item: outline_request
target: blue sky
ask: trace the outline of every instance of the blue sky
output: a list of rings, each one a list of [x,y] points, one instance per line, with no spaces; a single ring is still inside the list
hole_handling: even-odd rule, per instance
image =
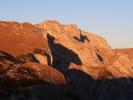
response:
[[[34,24],[38,23],[42,21],[50,19],[54,20],[58,20],[60,22],[64,24],[73,23],[73,24],[77,24],[82,30],[92,32],[96,34],[106,38],[109,44],[114,48],[126,48],[133,47],[133,0],[0,0],[0,20],[25,22],[26,21],[31,22]]]

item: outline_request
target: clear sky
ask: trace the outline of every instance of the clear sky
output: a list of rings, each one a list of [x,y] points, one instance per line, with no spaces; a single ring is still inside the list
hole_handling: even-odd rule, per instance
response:
[[[38,23],[42,21],[50,19],[54,20],[58,20],[60,22],[64,24],[73,23],[77,24],[82,30],[92,32],[98,35],[105,37],[110,45],[114,48],[122,48],[127,47],[125,48],[133,47],[133,0],[0,0],[0,20],[25,22],[26,21],[31,22],[34,24]]]

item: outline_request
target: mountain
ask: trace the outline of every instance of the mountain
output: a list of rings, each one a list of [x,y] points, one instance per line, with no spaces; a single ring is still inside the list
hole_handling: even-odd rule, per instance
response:
[[[99,72],[100,68],[102,70],[106,70],[103,72],[107,72],[110,73],[109,77],[115,77],[132,76],[132,70],[131,66],[133,66],[133,64],[127,56],[123,54],[119,54],[119,53],[113,51],[110,46],[105,39],[101,37],[96,35],[89,32],[85,32],[81,30],[75,25],[63,25],[56,21],[46,21],[36,25],[38,27],[44,31],[44,33],[42,32],[44,39],[45,39],[50,42],[48,43],[51,50],[52,52],[53,50],[53,66],[57,67],[60,71],[64,72],[67,69],[72,68],[79,69],[87,73],[96,79],[100,77],[98,76],[102,77],[101,74],[103,74],[103,77],[108,77],[108,75],[104,75],[102,71]],[[69,51],[70,49],[72,53],[66,52]],[[121,74],[121,72],[123,73],[125,74]],[[76,55],[78,56],[73,56]],[[61,60],[64,59],[63,61]],[[119,71],[118,69],[119,66]],[[123,69],[124,66],[124,71]],[[113,72],[115,71],[116,73]],[[96,73],[98,74],[93,74]],[[78,64],[78,68],[77,66]]]
[[[133,76],[133,59],[132,53],[133,49],[112,49],[105,39],[90,32],[85,32],[78,28],[76,25],[72,24],[64,25],[56,21],[49,20],[33,25],[27,22],[23,23],[15,22],[8,22],[0,21],[0,98],[3,100],[18,100],[22,99],[27,100],[49,100],[57,98],[57,100],[65,99],[68,100],[89,100],[87,99],[96,100],[109,100],[116,99],[116,100],[124,98],[124,100],[128,100],[128,98],[133,98],[132,94],[133,92],[132,78]]]
[[[4,51],[13,55],[16,56],[23,54],[25,54],[29,52],[33,51],[33,50],[35,47],[40,48],[46,48],[47,50],[48,45],[47,47],[46,41],[41,35],[41,34],[38,29],[33,26],[32,24],[28,23],[23,23],[21,24],[17,22],[5,22],[1,21],[0,24],[0,50]]]

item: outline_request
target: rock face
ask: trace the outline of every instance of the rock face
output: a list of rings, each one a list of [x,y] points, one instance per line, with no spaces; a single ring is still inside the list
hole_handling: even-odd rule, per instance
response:
[[[8,22],[0,22],[0,68],[1,72],[0,77],[4,80],[8,79],[9,80],[14,80],[12,85],[18,82],[20,85],[22,80],[22,84],[24,80],[28,85],[28,82],[37,81],[42,82],[46,82],[50,83],[59,84],[65,83],[64,75],[55,69],[49,66],[48,60],[50,56],[50,54],[48,55],[47,53],[49,49],[47,41],[44,39],[41,33],[41,30],[37,28],[33,25],[29,23]]]
[[[133,62],[133,48],[127,48],[123,49],[114,49],[114,51],[120,54],[121,53],[127,55],[128,55],[129,59]]]
[[[59,23],[55,21],[47,21],[36,25],[40,28],[44,30],[44,31],[43,35],[45,39],[50,40],[52,38],[53,38],[53,42],[52,45],[55,46],[60,44],[66,48],[68,48],[74,52],[78,55],[83,65],[88,66],[98,66],[100,63],[102,66],[103,62],[98,59],[101,58],[99,54],[99,51],[100,48],[105,49],[111,49],[109,45],[107,44],[106,40],[101,37],[94,35],[94,34],[81,31],[76,25],[62,25]],[[51,42],[48,43],[51,45]],[[62,52],[58,52],[60,53]],[[62,54],[58,54],[60,55]],[[99,58],[98,56],[99,55]]]
[[[101,37],[98,36],[88,32],[85,32],[81,30],[75,25],[63,25],[55,21],[46,21],[36,25],[38,27],[43,30],[42,31],[43,36],[48,42],[48,44],[53,56],[53,65],[51,66],[54,66],[61,71],[65,73],[66,70],[72,68],[79,69],[87,73],[95,78],[98,78],[98,75],[102,75],[100,74],[93,75],[96,70],[93,69],[102,69],[105,73],[105,71],[109,71],[112,75],[112,77],[115,77],[115,76],[112,70],[114,69],[117,74],[120,74],[116,77],[123,77],[122,73],[126,74],[126,76],[130,76],[133,74],[132,72],[132,68],[133,64],[130,60],[130,59],[127,55],[116,53],[118,52],[114,52],[106,41],[106,40]],[[90,70],[94,71],[91,74]],[[105,77],[105,76],[103,73],[103,77]],[[125,67],[124,69],[121,67]],[[128,74],[126,73],[127,71],[128,73]],[[63,61],[61,60],[64,59]],[[120,70],[117,69],[119,68]]]
[[[133,99],[132,92],[133,94],[132,76],[133,78],[133,62],[132,49],[117,50],[113,50],[104,38],[96,35],[89,32],[85,32],[81,30],[75,25],[63,25],[56,21],[49,21],[51,20],[34,25],[29,23],[7,22],[0,21],[0,100],[45,100],[52,100],[56,98],[58,100],[106,100],[113,100],[111,99],[120,100],[129,100]]]
[[[1,83],[1,86],[7,86],[5,87],[11,86],[11,87],[15,86],[19,87],[18,86],[28,85],[26,86],[31,85],[33,85],[42,83],[46,83],[61,84],[65,84],[66,82],[64,77],[62,73],[61,73],[57,70],[47,65],[44,65],[33,62],[29,62],[23,63],[24,62],[20,63],[19,61],[19,64],[14,62],[7,59],[1,58],[2,60],[0,62],[0,78],[2,79],[0,83]],[[16,59],[15,57],[14,59]]]
[[[0,50],[6,52],[15,56],[22,55],[20,54],[25,54],[33,51],[34,48],[43,48],[47,49],[48,47],[48,46],[45,39],[41,36],[40,30],[36,28],[31,24],[30,23],[26,23],[10,22],[2,22],[1,20],[0,25]]]

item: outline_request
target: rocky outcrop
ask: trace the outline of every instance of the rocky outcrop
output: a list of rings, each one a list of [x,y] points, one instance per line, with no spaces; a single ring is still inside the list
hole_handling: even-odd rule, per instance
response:
[[[25,23],[11,22],[2,22],[1,20],[0,25],[0,50],[11,54],[15,56],[18,56],[22,54],[26,54],[33,51],[34,48],[42,48],[46,50],[48,49],[48,46],[45,39],[42,36],[40,30],[34,27],[35,26],[29,23]]]
[[[109,72],[113,75],[110,77],[115,77],[115,75],[112,71],[113,69],[117,71],[114,71],[119,73],[120,74],[117,76],[122,77],[124,76],[120,73],[125,73],[126,75],[125,76],[131,76],[133,74],[132,72],[132,68],[133,64],[128,57],[128,56],[114,52],[106,41],[105,39],[94,34],[80,30],[76,25],[63,25],[56,21],[51,21],[49,20],[36,25],[36,27],[38,27],[42,30],[42,34],[45,40],[46,39],[48,42],[48,44],[53,56],[53,66],[63,72],[66,70],[73,68],[75,69],[79,69],[89,74],[95,78],[101,77],[101,73],[103,73],[103,72],[96,73],[96,75],[94,75],[95,69],[97,70],[96,72],[100,70],[104,70],[105,73],[108,69],[110,69]],[[92,74],[91,72],[90,70],[92,70]],[[125,72],[129,72],[128,74]],[[104,77],[105,77],[104,73],[103,76]],[[117,69],[119,68],[120,70]],[[62,60],[63,58],[63,62]],[[124,70],[123,68],[124,66]]]
[[[6,87],[10,86],[8,87],[14,87],[18,88],[24,86],[28,86],[40,84],[52,83],[53,84],[65,84],[66,82],[64,77],[62,73],[61,73],[57,70],[47,65],[43,65],[32,62],[30,62],[19,64],[21,63],[17,64],[16,64],[12,62],[5,59],[5,61],[3,58],[3,61],[0,61],[0,74],[1,72],[0,77],[1,81],[0,82],[1,86],[0,87],[4,86]]]
[[[96,35],[89,32],[85,32],[81,30],[75,25],[63,25],[56,21],[49,21],[51,20],[34,25],[29,23],[7,22],[0,21],[0,100],[21,100],[19,99],[27,100],[52,100],[56,98],[58,100],[93,100],[108,100],[117,99],[131,100],[133,91],[132,86],[133,88],[132,81],[133,73],[132,50],[119,50],[113,50],[104,38]]]
[[[1,81],[5,82],[10,85],[9,83],[11,79],[11,82],[14,82],[13,85],[17,83],[20,83],[22,86],[23,82],[24,84],[28,84],[28,82],[32,82],[32,81],[36,83],[44,82],[56,84],[65,84],[65,79],[62,73],[61,73],[57,70],[43,63],[45,60],[45,62],[48,60],[44,59],[39,59],[40,56],[45,58],[46,58],[45,55],[43,56],[43,53],[37,54],[40,53],[36,49],[32,52],[34,53],[29,53],[24,55],[24,54],[16,57],[10,54],[3,51],[0,51],[0,73],[1,71],[0,78],[3,80]],[[38,49],[42,52],[44,52],[44,50]],[[5,85],[3,83],[1,84]],[[36,55],[35,57],[33,56]]]
[[[125,76],[131,76],[132,74],[132,68],[133,64],[130,59],[132,58],[124,54],[118,52],[114,52],[111,48],[106,41],[106,40],[101,37],[88,32],[85,32],[81,30],[75,25],[63,25],[56,21],[51,21],[49,20],[36,25],[33,25],[29,23],[7,22],[0,22],[0,30],[1,28],[0,35],[1,35],[0,40],[0,50],[8,53],[11,54],[21,60],[21,62],[25,63],[30,61],[31,62],[41,63],[42,64],[52,66],[54,67],[65,74],[66,74],[69,69],[78,69],[83,71],[89,74],[95,78],[101,77],[101,75],[105,77],[105,75],[100,71],[99,70],[110,71],[113,75],[112,70],[114,69],[118,72],[119,72],[119,77],[124,77],[120,73],[122,73],[117,69],[119,68],[120,69],[124,67],[124,72],[121,72],[126,74]],[[14,59],[10,56],[9,55],[5,57],[11,59],[9,60],[14,60],[16,64],[16,62],[20,63],[19,60]],[[110,77],[115,77],[115,74]],[[92,72],[94,72],[96,71],[96,75]],[[98,74],[97,75],[97,70],[100,73]],[[128,72],[128,74],[125,73]],[[7,34],[4,33],[9,33]],[[8,44],[13,44],[11,45]]]
[[[41,23],[36,26],[42,29],[44,33],[42,33],[44,37],[47,41],[49,41],[49,45],[53,45],[52,46],[50,49],[55,46],[59,45],[63,47],[68,48],[78,55],[80,57],[77,57],[81,60],[82,64],[80,65],[89,66],[96,66],[103,65],[104,61],[104,60],[102,56],[99,52],[99,49],[104,49],[111,50],[110,46],[107,44],[106,40],[101,37],[95,35],[91,33],[81,31],[76,25],[62,25],[59,23],[55,21],[48,21]],[[55,51],[59,54],[56,55],[60,56],[63,55],[64,51],[62,52],[58,52],[59,50]],[[68,53],[67,56],[72,55]],[[50,41],[51,39],[52,41],[51,43]],[[68,59],[70,58],[65,58]]]
[[[56,21],[51,21],[49,20],[36,25],[33,25],[29,23],[7,22],[0,22],[0,36],[1,34],[0,41],[0,50],[5,52],[1,52],[1,56],[7,58],[8,58],[12,61],[19,63],[23,62],[24,63],[31,62],[40,63],[46,65],[52,66],[60,71],[65,74],[66,74],[69,69],[78,69],[90,74],[93,78],[104,77],[106,76],[102,73],[108,71],[113,74],[112,75],[114,78],[115,76],[112,72],[112,70],[117,70],[115,71],[119,73],[118,77],[123,77],[122,73],[127,74],[124,76],[131,76],[132,74],[132,68],[133,64],[130,59],[132,58],[130,57],[125,54],[124,54],[117,52],[119,50],[112,50],[111,48],[106,41],[106,40],[101,37],[88,32],[85,32],[81,30],[75,25],[63,25]],[[11,54],[17,58],[19,59],[15,59],[11,56],[7,55],[7,53]],[[92,73],[96,71],[96,74]],[[6,54],[6,56],[3,55]],[[8,44],[13,44],[11,45]],[[117,69],[119,68],[120,70]]]
[[[128,55],[129,59],[133,62],[133,48],[127,48],[123,49],[114,49],[114,51],[120,54],[122,53],[123,54]]]

